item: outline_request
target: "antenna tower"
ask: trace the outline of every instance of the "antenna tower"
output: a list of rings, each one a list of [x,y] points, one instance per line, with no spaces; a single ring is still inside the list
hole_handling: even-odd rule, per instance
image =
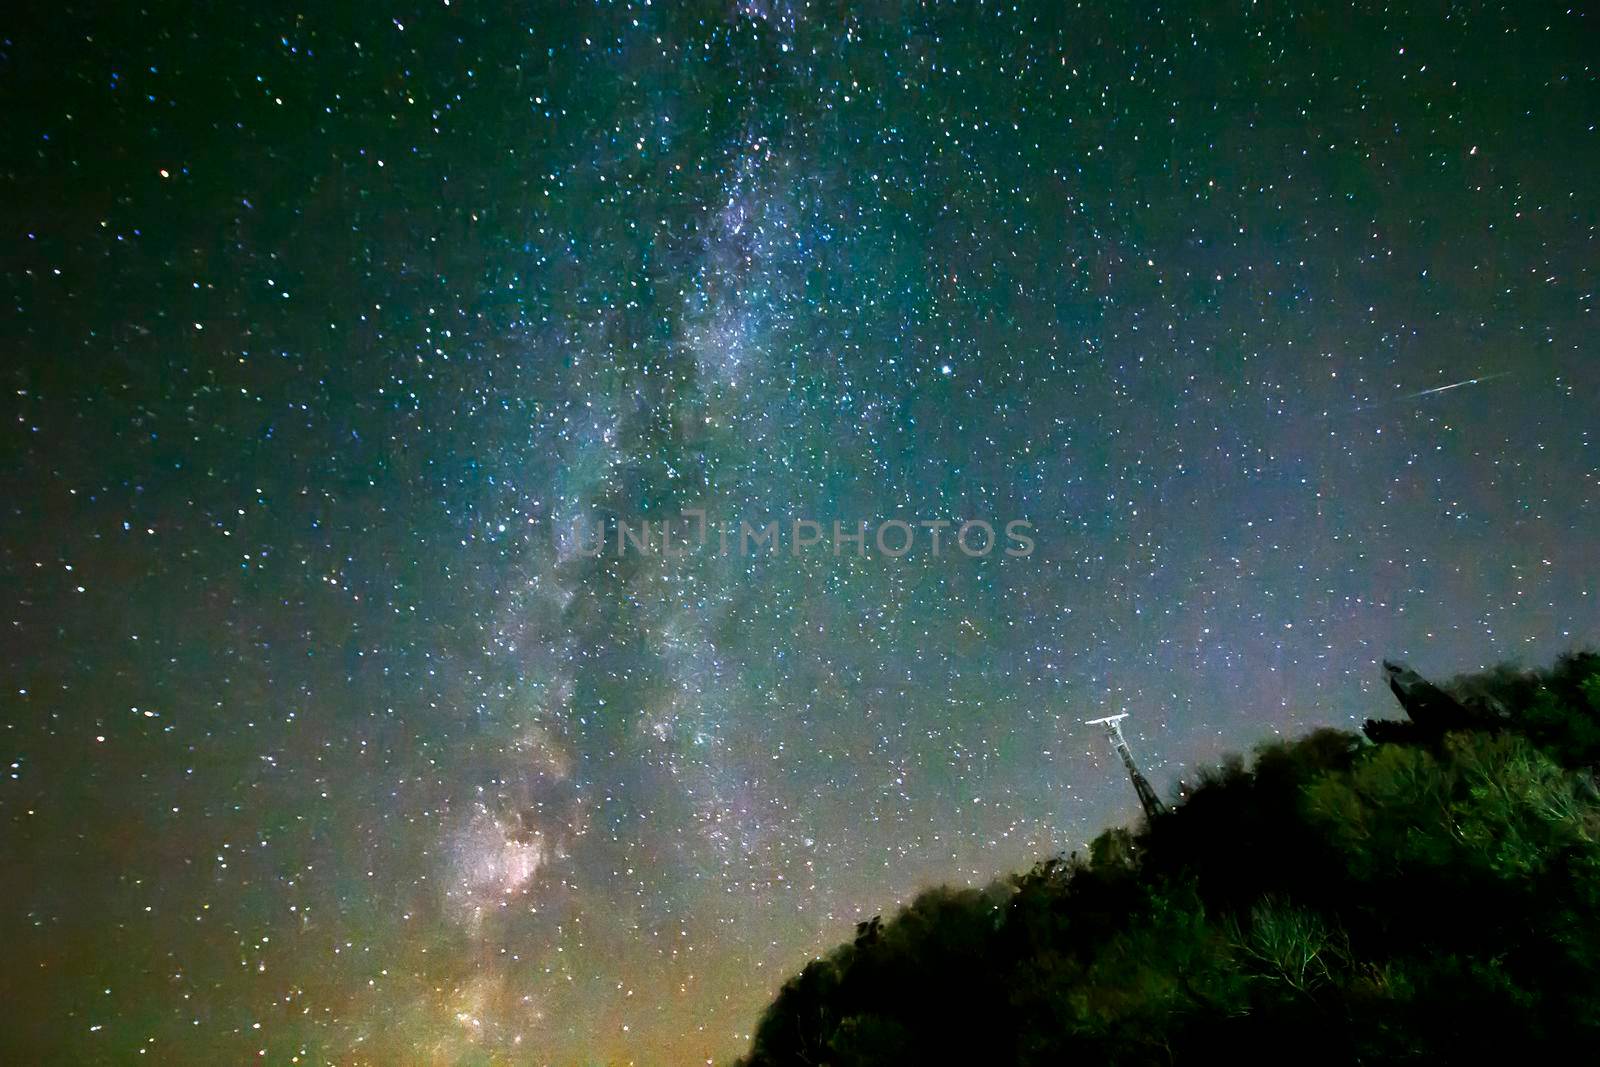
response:
[[[1164,807],[1153,789],[1137,767],[1122,731],[1121,721],[1128,717],[1127,712],[1087,721],[1086,725],[1104,726],[1107,738],[1113,749],[1121,758],[1128,772],[1146,817],[1151,820],[1165,811]]]

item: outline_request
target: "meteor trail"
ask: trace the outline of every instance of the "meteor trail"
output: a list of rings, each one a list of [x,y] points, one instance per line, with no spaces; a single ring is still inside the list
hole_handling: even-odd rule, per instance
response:
[[[1497,372],[1497,373],[1464,380],[1442,386],[1421,390],[1397,399],[1412,399],[1443,392],[1465,386],[1478,384],[1505,376],[1510,372]]]
[[[1352,414],[1386,404],[1402,402],[1448,391],[1462,387],[1484,383],[1508,376],[1510,371],[1502,371],[1463,380],[1441,386],[1424,389],[1400,396],[1377,401],[1350,409]]]

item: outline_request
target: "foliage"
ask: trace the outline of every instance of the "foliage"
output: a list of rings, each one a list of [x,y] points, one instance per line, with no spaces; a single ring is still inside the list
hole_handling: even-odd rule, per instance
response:
[[[1329,729],[1258,750],[1250,766],[1234,758],[1182,791],[1184,800],[1149,825],[1106,831],[1084,855],[1052,859],[985,891],[929,890],[889,922],[862,923],[854,939],[785,984],[759,1024],[745,1067],[927,1063],[1046,1064],[1077,1062],[1136,1064],[1283,1061],[1313,1064],[1479,1062],[1491,1057],[1552,1055],[1600,1040],[1600,739],[1600,656],[1580,653],[1537,673],[1504,668],[1446,683],[1445,690],[1472,712],[1470,727],[1446,732],[1377,729],[1378,743]]]

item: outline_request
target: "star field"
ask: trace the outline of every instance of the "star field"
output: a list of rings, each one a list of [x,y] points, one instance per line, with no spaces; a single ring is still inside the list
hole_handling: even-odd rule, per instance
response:
[[[1128,710],[1129,741],[1159,791],[1235,748],[1320,725],[1349,726],[1387,707],[1377,663],[1387,655],[1438,677],[1512,658],[1531,663],[1600,639],[1600,366],[1594,344],[1600,116],[1593,14],[1557,5],[1394,7],[725,2],[495,5],[442,0],[408,5],[58,5],[2,30],[5,369],[0,720],[7,1061],[23,1063],[695,1063],[734,1057],[779,982],[865,920],[935,882],[982,884],[1136,815],[1134,792],[1089,718]],[[954,539],[971,519],[993,525],[994,551],[971,556]],[[873,533],[893,519],[914,535],[904,556],[881,551]],[[778,529],[776,551],[743,551],[740,526]],[[1032,552],[1007,554],[1010,521],[1030,523]],[[797,547],[794,522],[816,522],[821,543]]]

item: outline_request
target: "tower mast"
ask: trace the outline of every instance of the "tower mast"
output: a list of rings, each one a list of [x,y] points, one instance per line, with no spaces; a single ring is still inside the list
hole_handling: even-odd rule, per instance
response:
[[[1106,735],[1113,749],[1122,758],[1147,819],[1152,819],[1165,811],[1164,807],[1153,789],[1137,767],[1122,731],[1121,721],[1128,717],[1127,713],[1123,713],[1087,721],[1086,725],[1100,725],[1105,727]]]

